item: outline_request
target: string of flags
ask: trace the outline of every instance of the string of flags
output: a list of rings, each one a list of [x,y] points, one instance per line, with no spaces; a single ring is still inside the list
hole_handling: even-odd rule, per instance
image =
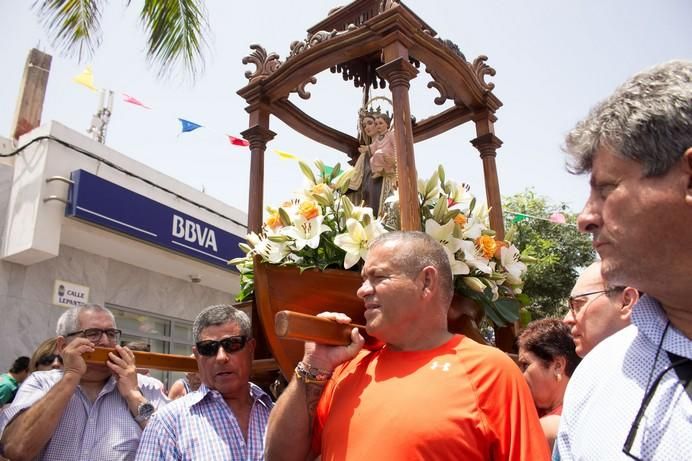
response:
[[[505,213],[513,215],[512,222],[514,224],[530,219],[546,221],[551,223],[558,224],[576,226],[575,224],[567,224],[565,215],[557,211],[553,213],[547,218],[541,217],[524,213],[515,212],[504,209]]]
[[[99,88],[94,85],[94,75],[91,66],[87,66],[81,73],[73,78],[74,82],[83,86],[94,92],[99,91]],[[181,125],[181,133],[187,133],[204,127],[204,125],[182,118],[177,118]],[[123,102],[138,106],[147,110],[152,110],[152,108],[134,96],[125,93],[121,93]],[[224,134],[228,139],[230,144],[234,146],[244,147],[248,147],[250,143],[246,140],[232,135]]]

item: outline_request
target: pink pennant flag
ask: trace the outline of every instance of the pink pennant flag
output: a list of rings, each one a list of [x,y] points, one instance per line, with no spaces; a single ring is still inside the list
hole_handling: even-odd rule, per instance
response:
[[[245,147],[249,146],[249,142],[246,140],[229,135],[227,135],[231,144],[237,146],[241,146]]]
[[[550,222],[558,224],[564,224],[566,223],[566,219],[564,215],[561,213],[557,212],[550,215],[549,220]]]
[[[151,109],[151,108],[143,104],[142,102],[135,98],[129,95],[123,93],[123,101],[131,104],[140,106],[146,109]]]

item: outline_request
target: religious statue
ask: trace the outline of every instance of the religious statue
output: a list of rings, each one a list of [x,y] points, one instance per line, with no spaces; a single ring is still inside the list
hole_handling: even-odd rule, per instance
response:
[[[396,153],[393,132],[390,128],[390,119],[388,115],[379,111],[360,110],[360,139],[363,144],[358,149],[360,154],[355,166],[357,172],[351,182],[349,188],[354,191],[351,195],[355,202],[364,201],[366,205],[372,208],[375,216],[380,216],[384,214],[384,202],[396,187],[397,180],[396,171]]]

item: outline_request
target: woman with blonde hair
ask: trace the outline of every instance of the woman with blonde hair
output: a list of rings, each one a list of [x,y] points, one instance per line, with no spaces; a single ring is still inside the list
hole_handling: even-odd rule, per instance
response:
[[[53,369],[63,369],[63,364],[62,359],[59,355],[55,353],[57,337],[53,337],[44,341],[36,348],[31,357],[29,367],[29,372],[40,371],[45,371]]]

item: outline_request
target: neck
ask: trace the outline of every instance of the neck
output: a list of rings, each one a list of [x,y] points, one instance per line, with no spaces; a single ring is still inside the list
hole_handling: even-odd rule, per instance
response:
[[[239,395],[224,395],[223,397],[228,406],[233,410],[234,414],[239,414],[239,412],[245,410],[251,406],[253,401],[249,390],[249,383],[248,387],[244,388],[244,392],[240,392]]]
[[[401,351],[421,351],[434,349],[449,341],[454,335],[445,329],[432,334],[428,332],[424,335],[420,335],[406,338],[401,341],[388,342],[387,344],[392,350]]]
[[[678,307],[662,303],[662,307],[666,314],[672,326],[673,326],[683,333],[688,339],[692,339],[692,311],[683,307]]]

